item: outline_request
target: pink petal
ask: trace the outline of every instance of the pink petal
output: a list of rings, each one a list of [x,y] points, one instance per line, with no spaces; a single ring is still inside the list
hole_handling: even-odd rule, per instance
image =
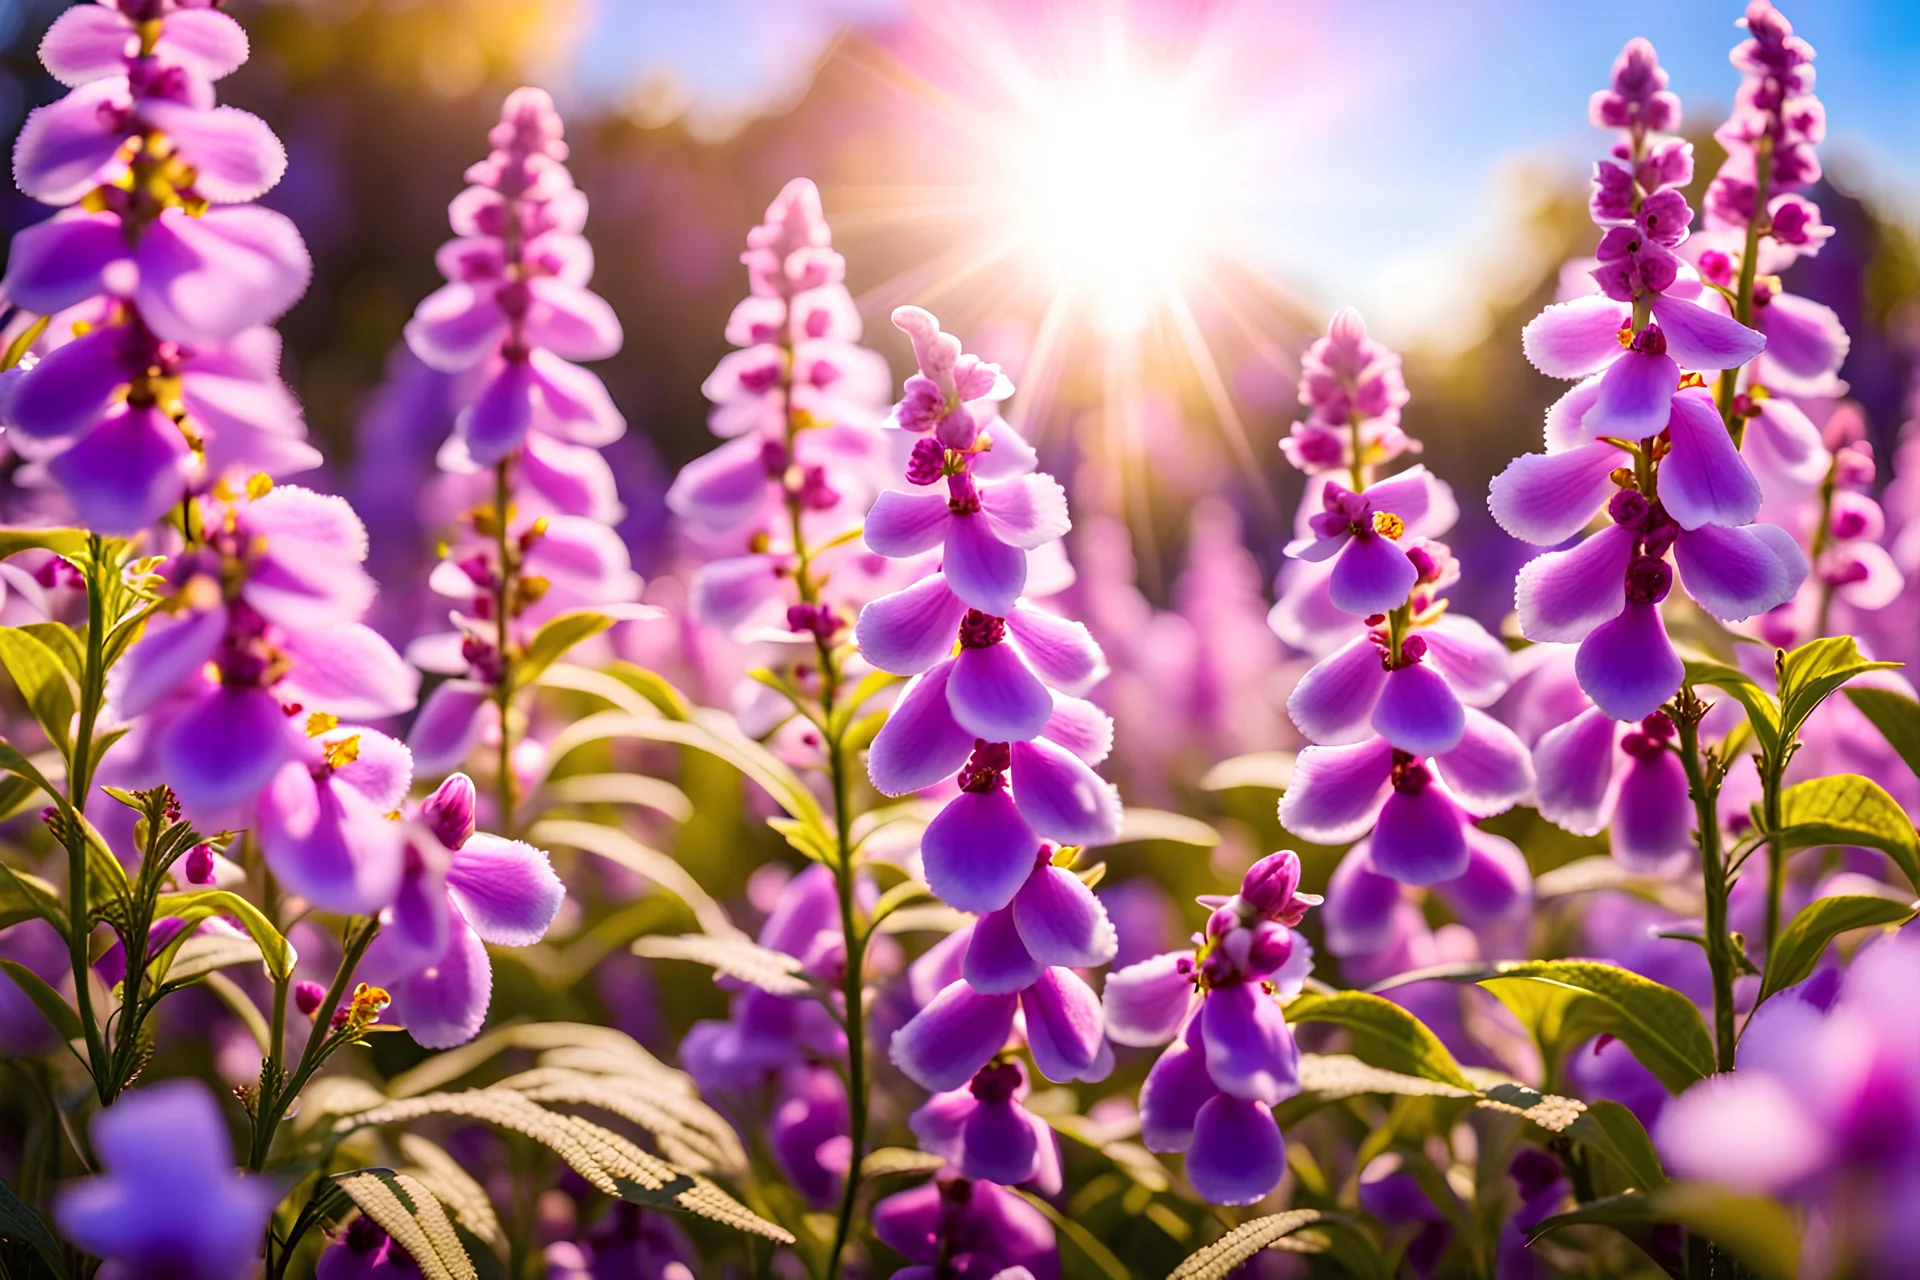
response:
[[[1793,294],[1777,294],[1763,307],[1757,309],[1756,323],[1768,339],[1763,368],[1767,384],[1788,394],[1822,394],[1831,378],[1844,362],[1851,342],[1837,314],[1830,307]]]
[[[392,901],[401,881],[404,849],[400,827],[359,790],[334,777],[317,782],[307,764],[293,760],[282,766],[262,793],[259,806],[258,835],[264,855],[282,886],[324,910],[374,915]]]
[[[1631,307],[1600,294],[1549,306],[1523,328],[1522,339],[1525,356],[1541,373],[1557,378],[1585,378],[1615,361],[1623,353],[1617,335],[1631,320]]]
[[[1676,1176],[1715,1182],[1749,1194],[1785,1192],[1827,1164],[1831,1148],[1824,1128],[1809,1112],[1805,1102],[1781,1077],[1761,1071],[1744,1071],[1709,1078],[1664,1106],[1653,1133],[1665,1166]]]
[[[131,97],[125,77],[114,77],[85,84],[61,99],[32,111],[19,131],[14,150],[14,178],[21,191],[48,205],[66,205],[78,201],[106,178],[124,140],[134,131]]]
[[[978,1106],[966,1121],[963,1138],[965,1158],[961,1166],[961,1176],[1006,1185],[1028,1181],[1033,1177],[1039,1163],[1042,1141],[1052,1141],[1051,1129],[1043,1123],[1036,1126],[1027,1112],[1014,1103]]]
[[[950,905],[962,911],[991,912],[1007,906],[1033,870],[1041,842],[1004,789],[996,788],[982,792],[960,792],[936,815],[923,834],[921,847],[924,870],[928,886]]]
[[[1111,753],[1114,737],[1114,720],[1091,702],[1056,693],[1052,696],[1053,710],[1042,733],[1043,737],[1063,747],[1089,765],[1097,766]]]
[[[953,664],[945,661],[914,680],[904,692],[871,746],[868,762],[869,777],[876,789],[887,795],[902,795],[928,787],[958,772],[972,750],[976,738],[958,725],[948,707],[947,685]]]
[[[1201,1007],[1208,1074],[1224,1094],[1275,1104],[1299,1091],[1299,1051],[1276,998],[1256,982],[1245,982],[1210,990]]]
[[[1392,940],[1396,910],[1404,897],[1398,882],[1375,871],[1368,856],[1368,842],[1362,841],[1348,851],[1329,878],[1325,904],[1319,913],[1330,951],[1339,956],[1368,956],[1384,950]]]
[[[220,688],[201,697],[166,729],[158,744],[167,779],[190,809],[216,811],[252,798],[273,778],[292,751],[294,733],[278,701],[267,691],[255,688]]]
[[[1196,1118],[1202,1107],[1220,1094],[1207,1072],[1205,1051],[1184,1041],[1172,1044],[1155,1062],[1142,1087],[1140,1098],[1142,1142],[1151,1151],[1169,1153],[1187,1150],[1193,1139]]]
[[[942,567],[950,588],[972,607],[995,617],[1006,617],[1025,588],[1028,555],[1023,549],[998,540],[984,515],[958,516],[946,522]]]
[[[1104,907],[1080,878],[1064,868],[1042,865],[1035,868],[1013,900],[1012,915],[1027,949],[1042,965],[1089,969],[1108,963],[1117,952],[1118,937]]]
[[[1739,368],[1758,356],[1768,343],[1765,337],[1734,319],[1700,304],[1655,292],[1651,304],[1652,314],[1666,340],[1668,354],[1684,368],[1705,372]]]
[[[1658,436],[1668,423],[1671,399],[1678,385],[1679,365],[1670,355],[1655,356],[1629,350],[1603,373],[1594,407],[1582,418],[1581,427],[1584,439],[1617,438],[1632,441]]]
[[[1303,676],[1287,700],[1287,712],[1304,737],[1314,743],[1339,744],[1358,742],[1370,735],[1369,720],[1388,678],[1379,646],[1364,633],[1318,663]]]
[[[1011,777],[1015,801],[1022,815],[1040,836],[1063,844],[1100,845],[1113,842],[1119,835],[1121,808],[1117,789],[1094,773],[1084,762],[1064,749],[1044,739],[1013,743]]]
[[[1371,727],[1398,749],[1420,757],[1449,750],[1459,742],[1465,726],[1465,709],[1442,676],[1422,661],[1388,673],[1371,717]]]
[[[1605,828],[1613,813],[1616,790],[1617,745],[1623,728],[1598,708],[1589,708],[1572,720],[1544,734],[1534,746],[1537,807],[1542,816],[1576,835],[1593,835]]]
[[[940,545],[945,538],[952,519],[946,495],[936,492],[910,493],[894,490],[885,490],[878,494],[866,518],[863,532],[868,547],[878,554],[892,558],[905,558],[925,553]]]
[[[1470,862],[1464,833],[1468,816],[1438,787],[1430,785],[1416,791],[1394,791],[1381,808],[1369,845],[1369,858],[1375,870],[1404,884],[1431,885],[1454,879],[1465,872]]]
[[[215,203],[238,203],[256,199],[279,182],[287,166],[286,150],[265,122],[247,112],[226,105],[203,110],[184,103],[148,100],[141,103],[140,114],[145,122],[167,134],[184,161],[194,168],[194,192]]]
[[[446,873],[447,890],[456,907],[483,941],[499,946],[524,947],[538,942],[546,934],[565,896],[565,888],[545,852],[525,843],[477,832],[455,853]]]
[[[1436,481],[1423,466],[1415,466],[1406,471],[1375,483],[1366,489],[1363,495],[1371,512],[1378,513],[1385,512],[1399,516],[1410,530],[1418,531],[1429,518],[1434,506]]]
[[[536,348],[527,357],[534,376],[533,429],[577,443],[602,448],[621,438],[627,424],[599,376],[544,349]]]
[[[1018,930],[1010,908],[1002,908],[981,916],[973,927],[962,969],[967,984],[980,994],[1017,994],[1038,979],[1044,967],[1030,952]]]
[[[1490,482],[1489,508],[1500,527],[1513,537],[1538,545],[1551,546],[1578,534],[1604,508],[1616,489],[1610,473],[1628,459],[1613,445],[1596,441],[1555,453],[1521,455]]]
[[[1749,419],[1741,447],[1749,462],[1760,475],[1775,477],[1792,485],[1813,487],[1823,479],[1832,459],[1822,440],[1820,431],[1796,404],[1779,396],[1757,401],[1758,415]]]
[[[1298,753],[1290,786],[1280,801],[1279,820],[1286,830],[1315,843],[1336,844],[1356,839],[1370,827],[1389,793],[1393,748],[1382,738],[1351,746],[1309,747]]]
[[[460,372],[476,366],[495,351],[508,330],[507,318],[494,300],[494,288],[458,282],[446,284],[422,301],[405,327],[405,337],[410,350],[428,367],[445,372]]]
[[[1103,987],[1103,1006],[1108,1037],[1117,1044],[1140,1046],[1168,1043],[1184,1024],[1194,998],[1194,971],[1192,951],[1163,954],[1110,973]]]
[[[981,514],[996,540],[1028,551],[1065,536],[1071,527],[1064,490],[1050,475],[1029,474],[979,487]]]
[[[1221,1095],[1201,1106],[1195,1120],[1193,1141],[1186,1151],[1185,1170],[1188,1181],[1202,1200],[1215,1204],[1252,1205],[1270,1194],[1278,1185],[1286,1169],[1285,1140],[1265,1103]]]
[[[279,318],[304,293],[312,271],[312,262],[294,224],[281,214],[254,205],[214,208],[196,219],[177,209],[167,209],[142,238],[135,257],[141,273],[135,295],[143,319],[160,337],[196,346],[230,338],[244,330]]]
[[[1018,998],[1011,994],[982,995],[963,982],[956,982],[946,988],[891,1038],[889,1059],[920,1086],[936,1093],[963,1086],[1002,1049],[1011,1031]]]
[[[1523,566],[1516,580],[1516,605],[1522,634],[1533,641],[1578,641],[1603,622],[1618,615],[1625,602],[1625,572],[1635,553],[1637,534],[1627,526],[1611,525],[1568,551],[1542,554]]]
[[[1465,832],[1470,852],[1469,866],[1461,876],[1437,888],[1466,925],[1476,928],[1493,926],[1524,913],[1532,901],[1532,876],[1526,857],[1512,842],[1470,826]]]
[[[417,700],[419,677],[383,637],[361,623],[348,623],[313,633],[287,634],[281,644],[293,661],[293,667],[278,687],[283,696],[303,703],[310,710],[324,710],[347,719],[377,719],[410,711]]]
[[[1070,970],[1056,967],[1045,969],[1033,985],[1021,993],[1020,1002],[1025,1019],[1029,1049],[1038,1072],[1053,1083],[1095,1078],[1104,1044],[1104,1022],[1099,1001],[1089,986]]]
[[[128,347],[132,334],[125,325],[100,327],[53,350],[21,375],[12,395],[8,425],[35,437],[48,438],[70,435],[98,422],[131,378]]]
[[[950,654],[966,605],[948,588],[942,575],[932,574],[903,590],[874,600],[862,609],[854,631],[862,656],[875,667],[895,674],[910,675],[924,670]]]
[[[533,373],[525,361],[505,360],[472,403],[460,412],[455,428],[466,445],[470,459],[477,466],[490,467],[519,448],[533,423]],[[762,470],[760,490],[765,492],[765,478]]]
[[[68,495],[83,522],[102,534],[129,536],[152,526],[183,498],[194,458],[176,423],[155,407],[133,408],[124,405],[114,410],[72,447],[48,463],[48,470]]]
[[[206,663],[213,659],[226,633],[230,616],[226,608],[220,607],[204,611],[187,613],[168,624],[157,618],[149,623],[143,637],[128,650],[112,673],[119,715],[129,719],[143,714],[189,680],[200,678]]]
[[[980,648],[962,648],[952,669],[947,688],[949,705],[956,721],[968,732],[990,742],[1026,741],[1038,735],[1053,712],[1052,697],[1009,644],[1002,643]]]
[[[239,23],[224,13],[211,9],[178,8],[164,16],[159,40],[155,43],[155,53],[164,63],[185,68],[209,81],[221,79],[238,69],[247,59],[249,51],[247,36]]]
[[[1582,423],[1599,398],[1602,375],[1597,374],[1580,382],[1566,392],[1547,409],[1544,424],[1544,444],[1549,453],[1564,452],[1592,440],[1583,428]]]
[[[1794,597],[1810,570],[1805,555],[1791,536],[1775,525],[1754,524],[1736,528],[1708,525],[1681,534],[1674,545],[1674,560],[1685,591],[1709,613],[1725,621],[1738,621],[1766,612]]]
[[[1656,874],[1674,870],[1694,847],[1693,835],[1695,817],[1684,769],[1676,753],[1663,751],[1649,759],[1629,758],[1620,784],[1610,832],[1611,851],[1615,859],[1631,871]]]
[[[1418,572],[1399,545],[1381,534],[1369,532],[1349,538],[1336,559],[1329,585],[1330,597],[1336,607],[1348,613],[1363,617],[1390,611],[1404,604],[1418,580]]]
[[[596,293],[553,277],[535,277],[526,282],[535,302],[525,321],[523,333],[531,344],[546,348],[566,360],[591,361],[609,358],[619,350],[623,337],[620,324],[610,305]]]
[[[1431,762],[1460,806],[1475,815],[1486,816],[1503,811],[1526,799],[1532,792],[1535,781],[1530,753],[1514,731],[1480,710],[1471,710],[1466,714],[1463,734],[1457,746],[1434,756]]]
[[[689,593],[690,612],[703,624],[723,630],[731,630],[746,623],[784,589],[783,559],[767,555],[749,555],[710,561],[695,570]]]
[[[1837,589],[1838,596],[1852,607],[1865,611],[1875,611],[1889,606],[1902,595],[1906,587],[1906,578],[1887,550],[1873,542],[1858,541],[1832,547],[1822,556],[1822,572],[1840,578],[1842,583]]]
[[[1762,496],[1759,484],[1736,449],[1709,393],[1702,388],[1682,391],[1673,397],[1668,429],[1672,449],[1659,466],[1658,493],[1663,507],[1684,529],[1693,530],[1705,524],[1740,525],[1750,522],[1759,512]]]
[[[523,481],[560,512],[584,516],[608,524],[618,523],[624,514],[611,468],[597,449],[570,444],[535,432],[525,441],[521,461]]]
[[[1032,606],[1016,606],[1006,617],[1008,628],[1029,666],[1050,686],[1067,694],[1082,695],[1095,686],[1109,672],[1104,655],[1085,624]]]
[[[433,1049],[454,1047],[474,1038],[484,1024],[491,997],[492,978],[490,961],[479,936],[456,916],[445,952],[428,966],[385,983],[393,998],[392,1015],[422,1047]],[[369,956],[369,972],[375,972],[374,957]]]
[[[1673,649],[1656,605],[1629,601],[1618,616],[1600,625],[1582,642],[1576,658],[1576,671],[1581,687],[1603,712],[1619,720],[1639,720],[1651,713],[1679,690],[1685,667]]]
[[[5,277],[0,282],[0,290],[14,305],[41,314],[55,314],[108,290],[104,279],[112,265],[127,259],[128,249],[119,216],[109,213],[85,214],[69,211],[14,233]]]
[[[1427,644],[1426,662],[1444,677],[1459,699],[1468,706],[1487,706],[1498,699],[1511,684],[1511,655],[1505,645],[1472,619],[1460,614],[1448,613],[1417,631]]]
[[[46,31],[39,49],[40,58],[49,73],[61,83],[73,88],[95,80],[126,75],[128,57],[138,51],[140,41],[132,24],[113,8],[81,3],[63,11]]]

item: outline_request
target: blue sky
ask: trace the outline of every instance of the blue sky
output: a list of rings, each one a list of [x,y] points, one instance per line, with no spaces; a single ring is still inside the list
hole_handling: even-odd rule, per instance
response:
[[[1245,126],[1248,248],[1272,275],[1322,307],[1357,302],[1392,341],[1470,339],[1476,300],[1539,269],[1515,238],[1503,182],[1527,165],[1578,176],[1605,143],[1585,122],[1586,101],[1626,39],[1640,33],[1653,39],[1691,113],[1718,119],[1738,82],[1727,60],[1741,6],[1724,0],[1470,0],[1261,0],[1212,8],[1232,10],[1268,56],[1263,74],[1222,85],[1220,110]],[[843,26],[919,19],[910,0],[588,0],[570,76],[578,94],[627,101],[637,82],[670,79],[679,87],[672,101],[700,130],[721,131],[742,112],[780,110],[803,89],[816,54]],[[1920,0],[1803,0],[1785,9],[1818,52],[1818,91],[1829,112],[1828,166],[1836,179],[1911,216],[1920,216]],[[941,0],[948,12],[975,0]]]

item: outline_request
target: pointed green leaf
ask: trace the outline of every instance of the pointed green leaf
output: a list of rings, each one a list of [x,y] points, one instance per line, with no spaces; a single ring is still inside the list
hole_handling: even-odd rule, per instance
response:
[[[1878,784],[1860,775],[1844,774],[1813,779],[1788,788],[1782,795],[1782,829],[1777,836],[1788,850],[1835,845],[1874,848],[1886,853],[1920,892],[1920,836],[1903,810]]]
[[[609,629],[616,619],[594,610],[579,610],[561,614],[544,623],[529,643],[518,665],[517,677],[529,683],[576,645]]]
[[[1781,710],[1774,697],[1743,671],[1720,663],[1693,660],[1685,663],[1685,683],[1691,686],[1707,686],[1717,688],[1735,698],[1746,710],[1749,724],[1763,751],[1770,755],[1776,751],[1779,743]]]
[[[1617,1102],[1603,1099],[1588,1103],[1586,1111],[1566,1129],[1569,1135],[1599,1151],[1619,1166],[1637,1189],[1650,1192],[1666,1185],[1669,1181],[1650,1138],[1634,1113]]]
[[[1652,1194],[1632,1193],[1591,1201],[1572,1211],[1542,1220],[1528,1233],[1530,1242],[1563,1227],[1578,1225],[1605,1225],[1627,1232],[1638,1227],[1674,1222],[1722,1247],[1760,1280],[1792,1280],[1799,1273],[1800,1235],[1790,1210],[1767,1197],[1744,1195],[1703,1183],[1672,1183]]]
[[[0,930],[33,918],[45,919],[65,936],[67,929],[66,909],[54,887],[39,878],[0,863]]]
[[[1791,740],[1819,704],[1849,681],[1866,672],[1899,668],[1900,663],[1870,661],[1860,654],[1853,636],[1820,637],[1789,652],[1779,662],[1779,697],[1783,739]]]
[[[1781,933],[1767,962],[1760,996],[1762,1000],[1809,977],[1829,943],[1840,934],[1856,929],[1900,924],[1915,917],[1914,904],[1876,895],[1838,895],[1817,899],[1799,911]]]
[[[1478,1092],[1438,1037],[1407,1010],[1381,997],[1358,991],[1342,991],[1325,994],[1301,994],[1284,1007],[1288,1023],[1318,1022],[1343,1026],[1350,1034],[1354,1055],[1362,1061],[1386,1071],[1432,1080],[1472,1092]]]
[[[85,554],[88,544],[88,532],[82,529],[58,529],[42,530],[20,529],[0,529],[0,561],[25,550],[42,548],[71,561]]]
[[[57,1280],[65,1280],[68,1273],[59,1244],[43,1220],[9,1188],[4,1181],[0,1181],[0,1238],[28,1245],[37,1253]]]
[[[268,974],[277,981],[284,981],[290,976],[297,957],[294,949],[258,908],[235,893],[218,889],[163,895],[156,902],[155,919],[174,915],[190,925],[211,916],[230,916],[236,919],[258,945]]]
[[[1913,772],[1920,776],[1920,702],[1900,691],[1876,687],[1855,687],[1846,689],[1846,696],[1868,719]]]
[[[68,1042],[84,1039],[86,1034],[78,1015],[62,996],[34,971],[21,963],[10,959],[0,958],[0,970],[14,982],[55,1029],[63,1040]]]
[[[1640,1062],[1674,1094],[1715,1071],[1714,1047],[1697,1007],[1683,994],[1617,966],[1585,961],[1525,961],[1502,964],[1494,975],[1479,982],[1505,1004],[1531,1032],[1544,1054],[1557,1064],[1576,1044],[1600,1034],[1611,1034],[1626,1044]]]

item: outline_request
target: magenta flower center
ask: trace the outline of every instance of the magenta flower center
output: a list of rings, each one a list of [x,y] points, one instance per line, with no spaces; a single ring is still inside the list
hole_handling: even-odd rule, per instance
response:
[[[958,638],[962,649],[983,649],[999,644],[1004,640],[1006,631],[1005,619],[985,614],[978,610],[970,609],[959,626]]]
[[[1005,785],[1005,775],[1010,767],[1010,745],[1006,743],[990,743],[977,739],[968,761],[958,775],[958,785],[962,791],[976,794],[989,792]]]

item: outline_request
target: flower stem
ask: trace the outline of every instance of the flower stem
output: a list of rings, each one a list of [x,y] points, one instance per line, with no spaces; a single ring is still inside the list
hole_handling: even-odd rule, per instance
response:
[[[864,1039],[864,959],[869,936],[859,928],[854,897],[855,882],[848,810],[847,754],[843,741],[844,734],[836,732],[830,747],[829,759],[834,797],[838,853],[837,886],[846,957],[843,987],[847,1044],[850,1157],[837,1215],[835,1236],[827,1267],[828,1280],[835,1280],[841,1273],[842,1257],[850,1234],[860,1185],[868,1116],[869,1088]]]
[[[1724,1072],[1733,1070],[1736,1038],[1733,994],[1734,964],[1732,941],[1728,928],[1728,897],[1727,866],[1721,845],[1717,801],[1725,767],[1709,756],[1703,758],[1699,740],[1699,723],[1708,708],[1688,685],[1677,696],[1673,718],[1678,731],[1678,748],[1696,813],[1696,838],[1701,856],[1704,897],[1704,936],[1713,989],[1714,1034],[1717,1070]]]
[[[499,822],[502,835],[512,839],[517,797],[517,788],[512,765],[511,705],[514,692],[514,662],[511,650],[510,612],[514,603],[516,567],[512,555],[512,542],[509,525],[510,484],[509,459],[503,458],[495,466],[495,504],[499,565],[496,593],[497,647],[500,669],[496,692],[499,716],[498,783]]]
[[[105,669],[104,644],[108,624],[104,581],[107,557],[104,540],[95,533],[89,537],[89,557],[86,575],[88,627],[77,727],[68,772],[67,808],[71,811],[65,826],[69,873],[69,943],[77,1009],[87,1039],[88,1063],[101,1105],[111,1103],[114,1093],[106,1044],[92,1006],[88,941],[91,930],[87,834],[77,818],[84,813],[94,762],[90,754],[98,715],[104,699]]]
[[[316,1011],[313,1024],[298,1064],[283,1082],[275,1078],[269,1091],[267,1074],[263,1071],[261,1094],[257,1101],[248,1168],[256,1173],[265,1168],[277,1128],[289,1103],[295,1099],[336,1041],[330,1033],[330,1020],[343,998],[359,962],[378,931],[378,920],[368,918],[357,927],[350,921],[343,939],[343,956],[330,987]],[[278,1046],[284,1032],[286,983],[277,983],[276,990],[272,1060],[278,1062]]]

